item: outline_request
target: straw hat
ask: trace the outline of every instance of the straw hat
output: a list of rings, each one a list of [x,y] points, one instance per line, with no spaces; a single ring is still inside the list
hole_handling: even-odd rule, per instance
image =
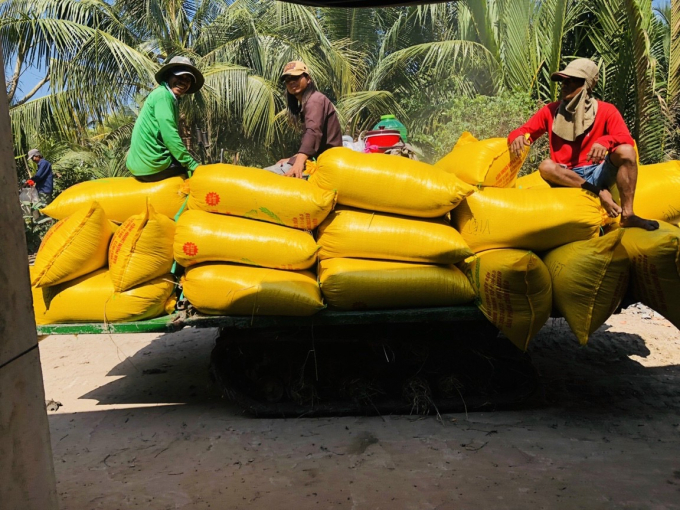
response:
[[[202,74],[193,64],[189,58],[182,56],[176,56],[171,58],[168,62],[163,65],[155,75],[155,79],[159,84],[168,80],[170,75],[190,75],[193,79],[192,83],[187,92],[188,94],[194,93],[201,89],[204,83],[204,78]]]

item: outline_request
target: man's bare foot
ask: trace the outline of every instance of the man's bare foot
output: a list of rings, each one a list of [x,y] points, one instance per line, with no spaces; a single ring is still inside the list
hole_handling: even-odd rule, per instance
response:
[[[615,218],[619,216],[622,212],[622,208],[614,201],[612,196],[608,189],[602,189],[599,194],[602,206],[611,218]]]
[[[620,224],[622,227],[633,228],[642,228],[646,230],[651,231],[655,230],[659,228],[659,224],[657,221],[644,219],[636,215],[626,217],[622,217]]]

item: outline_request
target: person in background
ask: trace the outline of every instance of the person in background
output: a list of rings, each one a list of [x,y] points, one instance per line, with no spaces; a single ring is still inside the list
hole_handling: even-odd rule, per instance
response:
[[[317,157],[326,150],[333,147],[339,147],[343,145],[341,128],[334,106],[326,96],[317,90],[306,65],[300,61],[290,61],[284,68],[280,79],[285,83],[288,113],[292,120],[303,124],[304,130],[299,150],[294,156],[279,160],[276,164],[264,169],[278,174],[302,179],[305,164],[308,159]]]
[[[568,64],[564,70],[552,74],[551,80],[561,82],[561,101],[548,104],[542,108],[522,126],[509,134],[508,141],[511,151],[519,156],[525,147],[547,132],[549,137],[550,158],[543,161],[539,166],[541,177],[554,186],[583,188],[599,196],[603,207],[612,219],[621,215],[621,227],[637,227],[652,231],[658,228],[658,222],[642,218],[634,214],[633,206],[637,175],[637,158],[632,137],[619,111],[612,104],[597,100],[591,95],[598,79],[598,66],[592,61],[581,57]],[[614,201],[608,188],[616,183],[621,199],[621,207]]]
[[[53,186],[53,175],[52,166],[50,162],[43,158],[41,152],[37,149],[31,149],[28,153],[28,160],[32,161],[37,164],[37,172],[25,183],[30,186],[35,186],[35,188],[38,193],[39,201],[45,204],[49,204],[52,200]]]
[[[187,57],[175,56],[156,73],[155,78],[159,86],[151,92],[146,99],[133,128],[130,147],[125,164],[135,178],[143,182],[154,182],[177,175],[186,175],[188,171],[193,171],[199,164],[189,153],[179,134],[179,110],[178,101],[180,97],[197,92],[204,85],[204,77]]]

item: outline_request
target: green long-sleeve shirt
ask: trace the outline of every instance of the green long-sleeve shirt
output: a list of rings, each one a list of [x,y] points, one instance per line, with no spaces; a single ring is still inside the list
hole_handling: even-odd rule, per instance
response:
[[[133,128],[130,149],[127,156],[126,165],[132,174],[138,176],[152,175],[162,171],[169,167],[173,157],[187,169],[193,171],[198,165],[186,149],[179,135],[178,129],[179,111],[177,99],[164,82],[149,94],[142,108]]]

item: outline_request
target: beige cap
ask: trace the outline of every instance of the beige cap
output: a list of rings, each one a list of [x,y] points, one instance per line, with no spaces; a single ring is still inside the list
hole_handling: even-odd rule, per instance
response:
[[[30,159],[36,156],[38,156],[42,157],[42,156],[41,152],[37,149],[32,149],[28,152],[27,159],[31,160]]]
[[[299,76],[303,74],[309,74],[308,67],[301,61],[291,61],[285,65],[282,73],[280,79],[283,80],[287,76]]]
[[[597,82],[599,74],[599,69],[596,63],[589,59],[585,58],[579,58],[572,61],[562,70],[551,75],[551,81],[561,81],[566,78],[572,77],[577,78],[581,78],[585,80],[587,88],[592,88]]]

